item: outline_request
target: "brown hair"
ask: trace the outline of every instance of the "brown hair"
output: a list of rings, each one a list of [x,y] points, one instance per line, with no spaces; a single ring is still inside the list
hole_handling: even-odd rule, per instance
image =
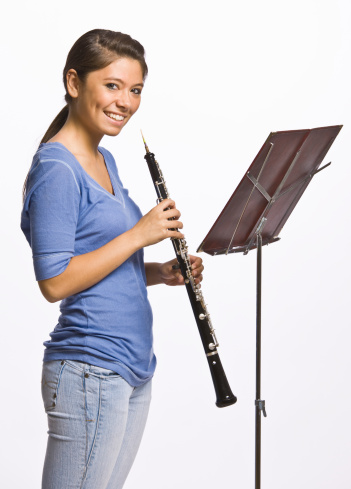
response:
[[[94,29],[81,36],[74,44],[68,54],[65,66],[63,72],[63,81],[66,93],[65,98],[67,104],[59,113],[50,125],[40,143],[48,142],[63,126],[67,119],[69,111],[69,104],[73,101],[67,90],[67,82],[66,78],[67,72],[71,69],[76,70],[78,76],[81,81],[84,81],[87,75],[91,72],[105,68],[107,66],[118,57],[125,57],[137,60],[141,65],[144,81],[147,75],[148,69],[145,60],[145,51],[142,45],[127,34],[101,29]]]
[[[104,68],[117,58],[122,57],[130,58],[138,61],[141,67],[144,81],[148,72],[148,68],[145,59],[145,51],[142,45],[127,34],[101,29],[94,29],[81,36],[74,44],[68,54],[65,66],[63,72],[63,81],[66,93],[65,98],[66,104],[52,122],[43,137],[40,144],[45,143],[58,133],[65,123],[68,117],[69,111],[69,106],[72,102],[72,98],[67,90],[67,81],[66,77],[67,73],[70,69],[76,70],[78,76],[81,81],[85,80],[87,75],[91,72],[99,70]],[[23,188],[23,197],[24,199],[28,176],[27,176]]]

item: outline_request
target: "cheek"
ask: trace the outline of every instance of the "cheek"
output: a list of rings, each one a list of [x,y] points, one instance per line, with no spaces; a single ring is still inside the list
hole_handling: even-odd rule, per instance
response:
[[[133,114],[137,111],[140,105],[141,101],[140,97],[139,99],[133,101],[132,104],[132,108]]]
[[[89,109],[93,111],[97,109],[99,110],[104,108],[110,104],[111,102],[111,97],[109,97],[109,94],[102,90],[91,90],[88,97],[87,96],[87,101],[89,108]]]
[[[103,109],[107,107],[113,102],[112,97],[107,94],[100,94],[100,95],[96,100],[96,106]]]

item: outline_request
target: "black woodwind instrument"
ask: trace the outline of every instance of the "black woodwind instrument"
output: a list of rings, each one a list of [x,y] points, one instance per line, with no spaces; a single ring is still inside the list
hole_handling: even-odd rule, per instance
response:
[[[227,379],[217,350],[218,344],[208,311],[200,288],[195,282],[192,272],[190,260],[188,254],[188,248],[185,239],[181,239],[171,238],[178,262],[180,270],[184,278],[185,284],[205,352],[212,378],[217,398],[216,403],[217,407],[225,407],[233,404],[238,400],[232,392]],[[150,152],[143,137],[146,153],[145,158],[156,190],[158,203],[169,197],[164,178],[161,170],[155,158],[154,154]]]

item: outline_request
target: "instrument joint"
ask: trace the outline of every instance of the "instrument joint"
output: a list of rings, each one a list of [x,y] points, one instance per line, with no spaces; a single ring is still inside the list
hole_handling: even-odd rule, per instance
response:
[[[209,357],[211,356],[219,354],[218,353],[218,351],[212,351],[214,352],[210,352],[205,355]]]

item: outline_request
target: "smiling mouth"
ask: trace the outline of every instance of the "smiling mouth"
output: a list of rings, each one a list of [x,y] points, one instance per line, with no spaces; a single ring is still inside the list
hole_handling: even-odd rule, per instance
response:
[[[119,121],[123,121],[125,118],[125,116],[123,116],[109,112],[104,112],[108,117],[114,120]]]

